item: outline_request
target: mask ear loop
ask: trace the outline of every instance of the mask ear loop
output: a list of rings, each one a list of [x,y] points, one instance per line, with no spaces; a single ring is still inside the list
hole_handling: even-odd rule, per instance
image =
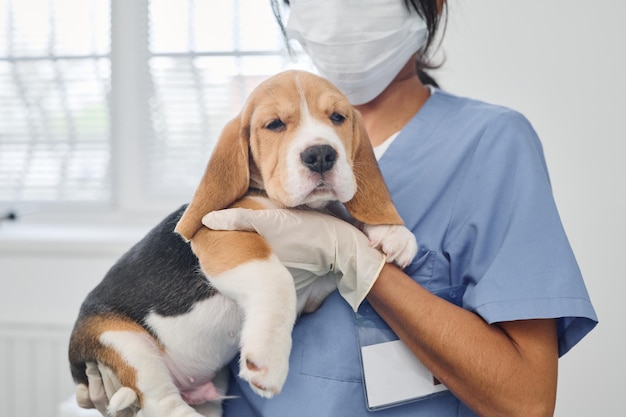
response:
[[[290,43],[282,17],[282,8],[280,4],[279,0],[270,0],[272,10],[278,25],[284,41],[286,50],[288,54],[291,58],[295,58],[296,54]],[[289,0],[283,0],[285,5],[289,6]]]

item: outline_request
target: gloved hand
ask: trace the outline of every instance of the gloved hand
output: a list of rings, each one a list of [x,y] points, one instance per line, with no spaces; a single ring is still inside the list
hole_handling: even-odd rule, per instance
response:
[[[237,208],[215,211],[203,216],[202,223],[213,230],[229,230],[256,231],[265,239],[283,264],[292,271],[297,289],[330,272],[336,275],[339,292],[355,311],[371,289],[386,261],[385,255],[370,245],[368,237],[354,226],[332,216],[313,211],[285,209],[253,210]],[[294,274],[293,270],[301,271]]]
[[[88,387],[82,384],[77,386],[76,391],[76,398],[78,405],[84,408],[96,408],[103,416],[110,417],[132,417],[136,416],[140,408],[138,399],[136,393],[130,388],[122,386],[115,374],[109,367],[101,363],[87,362],[86,367],[86,373],[88,380]]]

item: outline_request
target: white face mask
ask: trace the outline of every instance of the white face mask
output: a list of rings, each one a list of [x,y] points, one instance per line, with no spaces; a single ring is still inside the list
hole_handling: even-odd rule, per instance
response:
[[[427,38],[427,28],[425,22],[413,11],[409,11],[401,0],[292,0],[288,22],[286,28],[289,38],[297,40],[310,57],[321,75],[336,85],[348,98],[351,103],[355,105],[367,103],[379,95],[395,77],[413,54],[425,45]]]

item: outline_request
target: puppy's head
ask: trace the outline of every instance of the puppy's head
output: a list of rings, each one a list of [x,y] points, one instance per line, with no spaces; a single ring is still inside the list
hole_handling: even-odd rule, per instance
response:
[[[262,83],[251,96],[244,113],[244,121],[248,123],[250,151],[254,165],[251,170],[252,185],[264,189],[271,199],[286,207],[306,205],[316,208],[326,205],[330,201],[337,200],[344,202],[350,201],[358,189],[353,169],[355,152],[361,139],[354,131],[356,114],[346,99],[332,84],[321,78],[305,72],[285,72]]]
[[[175,230],[189,240],[201,226],[201,217],[211,211],[227,207],[246,193],[250,187],[263,190],[280,206],[293,207],[305,205],[314,208],[320,208],[332,201],[341,201],[356,219],[369,224],[403,224],[394,207],[377,165],[371,146],[359,114],[337,88],[325,79],[303,71],[287,71],[270,78],[262,83],[252,92],[241,113],[225,127],[207,167],[203,178],[191,202]]]

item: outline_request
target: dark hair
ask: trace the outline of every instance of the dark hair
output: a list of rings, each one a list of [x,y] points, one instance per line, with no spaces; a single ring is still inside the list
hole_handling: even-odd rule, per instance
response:
[[[429,61],[428,54],[434,40],[444,11],[439,10],[441,0],[403,0],[406,7],[410,10],[414,10],[426,23],[428,32],[427,41],[417,58],[416,67],[422,79],[422,73],[424,69],[434,69],[440,67],[442,64],[434,64]],[[288,43],[286,31],[281,17],[279,0],[270,0],[273,12],[279,25],[282,34],[286,42],[286,45],[289,53],[292,52]],[[446,7],[447,1],[442,1],[441,8]],[[289,0],[283,0],[283,3],[289,5]],[[436,84],[434,80],[430,79],[431,83]]]
[[[416,63],[418,70],[426,68],[436,68],[441,65],[434,65],[428,61],[428,52],[433,43],[443,14],[443,10],[439,11],[439,7],[447,7],[447,2],[438,0],[404,0],[405,6],[409,9],[413,9],[426,23],[428,32],[427,41],[424,47],[423,47]]]

